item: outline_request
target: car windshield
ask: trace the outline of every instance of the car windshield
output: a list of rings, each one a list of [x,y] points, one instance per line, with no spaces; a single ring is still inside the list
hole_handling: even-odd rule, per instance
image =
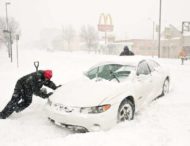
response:
[[[90,79],[100,78],[111,81],[112,80],[114,79],[118,81],[119,83],[121,79],[122,80],[126,78],[130,75],[131,71],[135,70],[135,67],[133,66],[117,64],[105,64],[107,65],[103,65],[97,66],[91,69],[84,74]]]

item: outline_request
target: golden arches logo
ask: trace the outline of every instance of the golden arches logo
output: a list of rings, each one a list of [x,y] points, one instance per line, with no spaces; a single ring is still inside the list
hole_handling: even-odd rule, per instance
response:
[[[112,18],[110,14],[105,15],[103,12],[101,15],[100,13],[98,28],[99,31],[107,32],[108,31],[113,31],[113,29]]]
[[[110,14],[106,15],[102,13],[101,15],[100,13],[99,21],[99,25],[112,25],[112,19]]]

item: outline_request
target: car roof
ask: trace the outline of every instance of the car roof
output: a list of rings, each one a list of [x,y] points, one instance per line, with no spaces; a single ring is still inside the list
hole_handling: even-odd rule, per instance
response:
[[[136,66],[134,67],[138,66],[139,62],[143,61],[144,60],[150,60],[151,57],[141,56],[113,56],[115,57],[111,56],[110,58],[108,57],[107,59],[107,57],[103,60],[95,65],[94,67],[96,66],[110,64],[118,64],[125,65]]]

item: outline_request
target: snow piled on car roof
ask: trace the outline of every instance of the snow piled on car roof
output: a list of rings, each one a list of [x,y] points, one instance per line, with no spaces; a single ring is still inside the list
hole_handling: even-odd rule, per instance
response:
[[[140,56],[136,55],[138,56],[109,56],[105,58],[103,58],[97,62],[94,66],[106,64],[113,64],[111,63],[116,64],[120,64],[124,65],[137,66],[140,61],[144,60],[153,59],[151,60],[155,59],[149,56]]]

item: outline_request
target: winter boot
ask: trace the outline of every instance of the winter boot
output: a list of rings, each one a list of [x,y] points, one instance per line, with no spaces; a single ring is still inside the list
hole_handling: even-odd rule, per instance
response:
[[[17,105],[14,109],[15,112],[18,113],[21,111],[19,107]]]
[[[0,113],[0,119],[6,119],[6,118],[2,113],[1,111]]]

